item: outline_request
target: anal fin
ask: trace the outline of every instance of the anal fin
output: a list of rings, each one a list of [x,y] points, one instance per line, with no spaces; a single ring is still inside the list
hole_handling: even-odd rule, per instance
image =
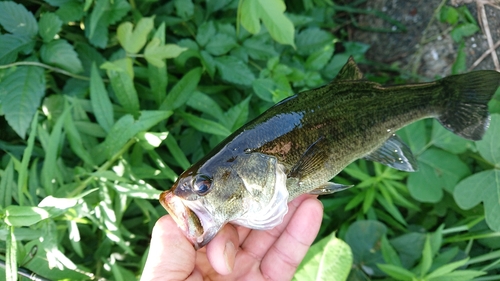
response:
[[[309,192],[309,194],[316,195],[326,195],[335,193],[349,188],[353,186],[354,185],[345,185],[331,182],[327,182],[327,183],[321,185],[313,190]]]
[[[387,166],[403,171],[412,172],[418,170],[417,163],[409,147],[394,133],[382,146],[373,152],[364,157],[366,159],[372,161],[378,162]]]

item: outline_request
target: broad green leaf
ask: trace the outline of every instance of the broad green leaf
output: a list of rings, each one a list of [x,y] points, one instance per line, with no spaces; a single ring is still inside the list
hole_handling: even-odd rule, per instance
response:
[[[22,4],[18,4],[13,1],[1,1],[0,6],[0,23],[6,31],[18,35],[24,35],[30,37],[34,37],[38,32],[38,25],[35,18],[33,14],[25,8]]]
[[[387,233],[387,228],[381,223],[377,221],[365,220],[359,220],[350,225],[345,235],[345,241],[351,248],[354,259],[354,263],[356,267],[361,267],[374,272],[380,272],[377,266],[377,264],[383,263],[383,258],[379,245],[383,236]]]
[[[334,38],[332,34],[324,30],[322,30],[316,27],[311,27],[301,31],[297,36],[296,40],[297,46],[297,52],[302,55],[310,55],[322,49],[326,46],[333,45]]]
[[[61,19],[55,14],[53,13],[44,13],[41,17],[39,21],[39,33],[42,38],[44,42],[49,42],[53,40],[54,40],[55,35],[59,33],[61,29],[63,21],[62,23]]]
[[[243,0],[238,11],[238,15],[242,26],[250,32],[254,34],[258,33],[260,29],[260,25],[259,21],[262,20],[272,38],[282,44],[290,45],[295,48],[294,39],[294,34],[295,30],[292,22],[285,16],[284,12],[286,8],[285,3],[281,0]]]
[[[231,132],[224,126],[220,124],[213,121],[195,116],[191,114],[186,113],[182,113],[182,117],[189,123],[189,125],[198,130],[209,134],[219,135],[225,137],[227,137]]]
[[[124,49],[129,53],[135,54],[139,52],[144,46],[146,44],[147,38],[154,26],[154,18],[141,18],[134,28],[133,24],[129,22],[125,22],[120,24],[117,30],[117,36],[118,40]]]
[[[500,216],[497,215],[500,213],[500,170],[487,170],[475,174],[463,180],[456,186],[453,194],[456,202],[459,207],[466,210],[471,208],[483,201],[486,220],[486,222],[491,229],[495,231],[500,231]]]
[[[107,70],[107,74],[110,80],[112,88],[118,100],[128,113],[132,114],[136,117],[139,113],[140,106],[139,103],[138,94],[136,90],[133,82],[133,78],[127,72],[123,70],[118,71],[114,70]],[[126,60],[129,61],[128,57]]]
[[[194,91],[191,97],[187,102],[187,105],[196,110],[202,112],[211,116],[222,122],[225,118],[224,113],[220,107],[210,96],[205,94],[198,91]]]
[[[307,59],[305,65],[306,68],[310,70],[318,71],[324,68],[324,67],[332,57],[334,51],[333,44],[328,44],[330,45],[326,45],[321,49],[311,54]]]
[[[352,265],[353,259],[352,253],[350,247],[343,241],[335,237],[334,233],[331,234],[311,246],[294,276],[294,280],[323,280],[342,281],[347,279]]]
[[[23,53],[27,54],[31,52],[34,45],[35,41],[27,36],[22,35],[4,34],[0,34],[0,64],[8,64],[13,62],[17,60],[18,53],[22,52]]]
[[[235,38],[223,33],[218,33],[213,36],[210,39],[208,43],[205,47],[206,51],[211,54],[215,56],[220,56],[226,54],[234,48],[238,46],[237,42],[236,42]]]
[[[452,192],[456,184],[463,178],[469,175],[470,172],[466,164],[462,162],[458,156],[442,150],[431,148],[422,153],[418,159],[418,163],[419,171],[410,174],[408,180],[408,189],[412,197],[422,202],[438,202],[443,197],[443,189]]]
[[[411,124],[399,130],[397,133],[410,148],[414,155],[418,155],[423,152],[428,142],[428,136],[425,123],[425,119]]]
[[[57,9],[55,13],[62,21],[66,23],[70,22],[79,21],[81,20],[84,14],[84,3],[75,0],[71,0],[63,4]]]
[[[56,175],[58,168],[57,161],[60,144],[62,140],[61,136],[62,134],[62,128],[65,120],[70,112],[70,107],[66,106],[62,115],[57,119],[56,123],[53,127],[49,137],[48,144],[45,148],[45,158],[42,167],[41,177],[42,179],[42,185],[45,190],[45,195],[53,195],[55,190],[54,188],[56,184]]]
[[[4,208],[11,205],[12,203],[12,193],[14,189],[15,191],[14,172],[14,159],[11,158],[9,162],[4,170],[0,172],[1,177],[0,178],[0,208]]]
[[[276,89],[277,87],[272,79],[268,78],[256,78],[252,83],[252,87],[255,94],[264,101],[271,102],[273,101],[272,94]]]
[[[50,42],[43,45],[40,50],[42,60],[46,63],[60,67],[73,73],[78,73],[84,70],[80,60],[72,45],[70,45],[67,41],[63,39],[58,39]]]
[[[103,48],[106,47],[108,39],[108,25],[115,23],[128,13],[130,9],[130,4],[125,0],[116,0],[112,1],[106,0],[96,0],[94,7],[89,17],[86,17],[85,27],[85,33],[92,45]]]
[[[29,206],[25,206],[9,205],[5,210],[5,216],[4,220],[7,225],[18,227],[25,226],[29,226],[49,217],[51,215],[45,209],[37,207]]]
[[[500,114],[492,114],[491,117],[490,125],[483,138],[481,141],[476,142],[476,146],[482,156],[488,161],[493,164],[500,169],[500,147],[499,143],[500,137]]]
[[[273,57],[278,56],[278,53],[274,47],[274,45],[267,39],[270,37],[260,36],[254,36],[247,39],[243,42],[243,46],[251,58],[258,60],[267,60]]]
[[[114,117],[112,105],[108,95],[108,93],[100,76],[98,72],[97,68],[94,63],[91,70],[90,87],[90,99],[92,106],[94,114],[98,123],[106,132],[110,130],[114,122]]]
[[[167,96],[163,102],[160,106],[160,110],[172,110],[177,108],[183,105],[189,99],[196,88],[201,78],[202,70],[201,68],[194,68],[183,76],[176,84],[167,95]]]
[[[183,170],[188,169],[191,165],[191,164],[182,151],[173,135],[171,134],[167,137],[166,142],[166,144],[170,152],[176,161],[181,167]]]
[[[215,27],[215,25],[213,21],[207,21],[203,23],[198,27],[197,31],[196,40],[200,46],[204,46],[215,36],[217,31]]]
[[[443,5],[441,8],[439,15],[439,18],[441,22],[446,22],[451,25],[452,25],[456,24],[460,16],[457,10],[453,7],[447,5]]]
[[[157,67],[164,67],[165,65],[164,60],[168,58],[174,58],[178,57],[181,53],[187,49],[174,44],[161,45],[160,39],[154,37],[148,44],[145,49],[144,55],[146,60],[151,64]]]
[[[207,51],[203,50],[199,52],[199,54],[201,62],[203,66],[211,78],[213,79],[215,74],[216,68],[216,64],[214,59]]]
[[[176,12],[178,16],[184,19],[190,18],[194,13],[194,6],[192,0],[174,0],[174,5],[176,9]]]
[[[407,281],[411,281],[416,280],[416,275],[410,271],[402,267],[390,264],[377,264],[378,268],[379,268],[385,273],[396,280]]]
[[[442,149],[450,152],[455,154],[459,154],[465,152],[469,148],[473,146],[473,142],[460,137],[448,130],[444,127],[435,119],[433,122],[432,130],[431,143],[436,146]]]
[[[100,145],[101,147],[97,151],[102,150],[108,158],[113,156],[117,152],[133,137],[139,132],[146,131],[159,122],[168,118],[173,113],[170,111],[140,111],[139,119],[135,120],[132,115],[128,114],[120,118],[113,126],[109,132],[104,142]]]
[[[477,24],[471,23],[466,23],[458,26],[453,29],[450,34],[451,36],[455,42],[459,42],[464,37],[468,37],[474,34],[478,31],[479,31],[479,26],[478,28]]]
[[[224,56],[215,58],[217,68],[223,80],[234,84],[247,86],[251,86],[255,76],[248,67],[248,65],[234,56]]]
[[[18,280],[17,267],[17,242],[14,233],[15,228],[11,225],[8,229],[9,233],[8,232],[6,247],[7,247],[6,252],[5,263],[6,261],[6,271],[5,278],[6,276],[6,281],[16,281]]]
[[[6,118],[9,124],[20,137],[24,138],[35,112],[40,105],[45,89],[45,79],[44,72],[42,68],[27,66],[22,66],[4,76],[0,82],[0,102]]]
[[[248,118],[249,107],[250,97],[248,97],[238,104],[232,107],[224,114],[225,118],[221,120],[220,121],[220,122],[225,124],[227,128],[231,131],[235,131],[236,130],[245,124]]]

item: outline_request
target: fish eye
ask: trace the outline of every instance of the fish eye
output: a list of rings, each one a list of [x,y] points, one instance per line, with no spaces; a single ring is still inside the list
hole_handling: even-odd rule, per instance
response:
[[[205,195],[210,189],[212,180],[208,177],[204,175],[198,175],[200,176],[196,176],[193,182],[193,188],[195,192],[199,195]]]

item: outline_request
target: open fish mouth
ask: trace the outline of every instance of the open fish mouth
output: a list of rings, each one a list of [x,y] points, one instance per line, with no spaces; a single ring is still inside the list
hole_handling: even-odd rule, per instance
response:
[[[218,225],[211,219],[211,216],[199,201],[191,201],[185,200],[173,194],[171,190],[165,191],[160,195],[160,202],[162,205],[172,217],[176,223],[197,250],[201,248],[211,241],[221,227],[223,225]]]

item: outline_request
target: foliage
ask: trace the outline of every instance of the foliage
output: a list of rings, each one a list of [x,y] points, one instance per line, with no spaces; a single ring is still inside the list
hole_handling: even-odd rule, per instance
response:
[[[6,265],[0,272],[8,280],[16,280],[18,267],[24,267],[50,279],[86,280],[91,279],[136,280],[141,274],[153,225],[165,212],[156,200],[160,192],[169,188],[178,174],[204,155],[227,135],[280,100],[300,91],[321,85],[332,79],[351,55],[362,64],[367,45],[346,41],[342,29],[353,14],[363,12],[358,3],[343,5],[324,0],[284,1],[221,0],[217,1],[186,0],[156,1],[94,0],[46,0],[42,2],[0,2],[0,161],[0,254]],[[335,196],[322,198],[325,209],[324,221],[319,235],[296,275],[297,281],[334,275],[340,280],[394,279],[403,280],[468,280],[487,273],[492,279],[498,276],[500,222],[497,218],[500,170],[498,145],[500,118],[494,115],[488,132],[483,141],[475,143],[463,140],[446,131],[437,122],[425,120],[399,131],[417,157],[421,171],[411,175],[363,160],[354,162],[335,181],[356,186]],[[457,41],[473,32],[463,17],[465,10],[445,8],[440,15],[442,20],[456,26]],[[500,113],[499,106],[491,106],[492,113]]]

